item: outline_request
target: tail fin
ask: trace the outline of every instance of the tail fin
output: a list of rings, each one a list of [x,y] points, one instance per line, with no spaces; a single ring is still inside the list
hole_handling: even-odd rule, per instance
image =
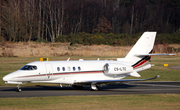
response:
[[[151,56],[147,54],[150,54],[151,53],[153,48],[156,35],[156,32],[144,32],[143,34],[136,43],[126,56],[125,58],[127,62],[128,61],[131,62],[133,68],[136,69],[140,67],[143,67],[148,65],[148,66],[148,69],[150,65],[147,64],[149,64],[149,61]]]

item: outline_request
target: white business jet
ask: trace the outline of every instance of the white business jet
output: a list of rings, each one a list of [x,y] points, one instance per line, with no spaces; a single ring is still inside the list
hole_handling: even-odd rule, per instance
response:
[[[156,32],[144,32],[143,34],[133,47],[126,56],[125,58],[117,58],[117,61],[101,60],[89,60],[85,61],[81,59],[77,61],[69,61],[69,59],[66,61],[40,61],[29,63],[22,67],[21,69],[11,73],[3,77],[3,81],[4,80],[6,84],[18,84],[17,89],[20,93],[20,90],[21,92],[20,85],[28,82],[31,83],[55,83],[60,84],[60,86],[63,84],[67,84],[77,88],[78,89],[82,89],[84,85],[90,85],[91,89],[94,90],[98,90],[100,84],[105,83],[116,82],[137,81],[141,81],[155,79],[159,76],[152,77],[154,78],[144,79],[122,79],[128,76],[140,77],[140,76],[137,72],[151,68],[150,59],[152,55],[158,55],[156,54],[151,54],[153,47],[156,35]]]

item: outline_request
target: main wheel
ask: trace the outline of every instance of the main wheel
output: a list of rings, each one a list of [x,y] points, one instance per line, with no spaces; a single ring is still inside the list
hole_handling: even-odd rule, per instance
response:
[[[98,85],[96,85],[92,84],[91,87],[92,90],[96,91],[100,90],[99,89]]]
[[[21,92],[22,90],[21,89],[17,89],[17,92]]]

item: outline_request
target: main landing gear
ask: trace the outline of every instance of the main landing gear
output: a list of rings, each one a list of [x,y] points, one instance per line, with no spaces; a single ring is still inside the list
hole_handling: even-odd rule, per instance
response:
[[[17,92],[21,92],[22,90],[20,88],[20,84],[18,84],[17,87]]]
[[[99,90],[99,86],[97,84],[93,84],[92,82],[91,87],[91,89],[95,91],[98,91]]]

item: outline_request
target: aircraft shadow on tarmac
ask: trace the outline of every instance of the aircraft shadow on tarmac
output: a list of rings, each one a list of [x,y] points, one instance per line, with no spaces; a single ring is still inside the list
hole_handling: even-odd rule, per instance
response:
[[[74,90],[72,91],[77,90],[79,90],[75,88],[70,86],[62,86],[64,87],[56,86],[45,86],[37,85],[35,86],[23,86],[21,87],[22,91],[51,91],[55,90],[53,91],[60,90],[62,91],[67,90],[69,91]],[[123,84],[120,84],[116,85],[104,85],[100,87],[99,86],[99,91],[111,91],[113,89],[123,89],[128,88],[126,89],[131,88],[136,86],[133,85]],[[17,87],[4,87],[4,88],[0,90],[1,91],[16,91],[17,89]],[[90,89],[90,86],[84,86],[83,89],[80,90],[89,91],[94,91]]]
[[[130,83],[116,84],[102,85],[102,87],[99,87],[99,91],[97,92],[90,89],[90,86],[84,86],[83,90],[78,90],[70,86],[63,86],[62,88],[59,86],[43,86],[39,85],[33,86],[23,86],[21,87],[22,91],[20,94],[17,91],[16,93],[17,89],[16,87],[0,87],[0,97],[30,97],[57,96],[61,96],[80,95],[112,95],[131,94],[179,94],[180,88],[180,81],[176,82],[141,82],[135,83],[137,82]]]

